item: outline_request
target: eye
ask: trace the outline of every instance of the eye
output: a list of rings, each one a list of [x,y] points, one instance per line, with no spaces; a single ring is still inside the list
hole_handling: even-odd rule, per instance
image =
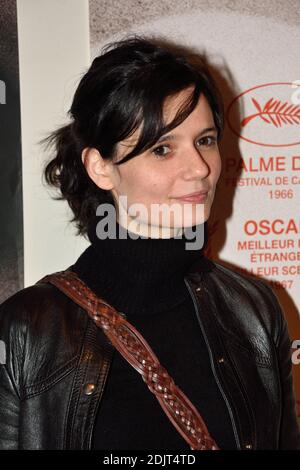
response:
[[[210,147],[214,146],[217,142],[217,138],[214,136],[207,136],[200,138],[197,142],[197,146],[201,146]]]
[[[154,154],[156,158],[164,157],[170,153],[171,151],[169,146],[167,145],[160,145],[152,150],[153,155]]]

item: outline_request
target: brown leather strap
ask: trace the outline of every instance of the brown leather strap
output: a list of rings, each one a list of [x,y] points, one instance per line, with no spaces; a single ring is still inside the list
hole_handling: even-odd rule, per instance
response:
[[[218,450],[218,446],[210,435],[206,426],[201,416],[194,406],[181,390],[177,387],[165,368],[161,365],[158,359],[148,344],[139,332],[113,307],[104,300],[96,296],[76,274],[69,269],[46,276],[38,282],[48,282],[55,285],[75,302],[87,311],[89,315],[104,332],[112,344],[122,355],[140,374],[150,390],[156,397],[164,411],[172,423],[189,445],[192,450]]]

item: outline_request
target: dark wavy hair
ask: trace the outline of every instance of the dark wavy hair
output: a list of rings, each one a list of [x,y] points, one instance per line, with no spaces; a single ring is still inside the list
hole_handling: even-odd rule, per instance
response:
[[[95,58],[87,72],[83,75],[77,88],[68,114],[71,119],[70,123],[59,128],[40,141],[46,148],[50,147],[54,149],[54,153],[46,164],[43,173],[47,184],[59,189],[60,194],[56,199],[66,199],[73,213],[72,222],[76,223],[77,233],[85,236],[88,232],[90,222],[94,219],[97,206],[102,203],[116,204],[110,191],[99,188],[88,175],[81,158],[82,150],[87,147],[97,149],[105,160],[110,160],[118,165],[140,154],[154,145],[160,137],[180,124],[194,109],[201,94],[205,96],[211,108],[220,140],[223,129],[223,105],[220,95],[204,59],[171,45],[141,37],[135,36],[120,41],[108,44],[99,56]],[[172,122],[167,125],[163,119],[163,107],[165,99],[191,86],[193,90],[191,94],[178,111]],[[116,145],[134,133],[141,125],[140,137],[134,148],[120,161],[116,162]]]

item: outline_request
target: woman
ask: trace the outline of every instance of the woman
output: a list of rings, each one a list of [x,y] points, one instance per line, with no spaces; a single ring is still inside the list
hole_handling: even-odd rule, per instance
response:
[[[201,415],[213,440],[219,449],[300,449],[300,435],[296,415],[291,371],[290,346],[286,323],[275,295],[265,283],[234,272],[206,258],[201,243],[212,204],[221,166],[218,144],[223,130],[222,105],[216,88],[205,64],[153,41],[135,37],[110,45],[94,61],[77,88],[70,111],[71,122],[50,135],[48,142],[55,145],[55,153],[45,169],[46,182],[58,188],[71,207],[79,234],[88,235],[91,244],[68,270],[84,283],[84,291],[101,298],[140,332],[178,387]],[[1,366],[0,387],[0,447],[4,449],[189,449],[188,443],[178,431],[135,369],[112,343],[102,327],[90,318],[85,308],[46,278],[17,293],[2,304],[0,319],[1,340],[6,344],[6,363]]]

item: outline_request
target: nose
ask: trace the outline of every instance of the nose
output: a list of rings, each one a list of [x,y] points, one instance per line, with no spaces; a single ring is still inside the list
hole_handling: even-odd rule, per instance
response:
[[[187,180],[196,179],[203,179],[207,177],[210,173],[210,169],[209,165],[199,150],[200,149],[192,148],[187,151],[184,163],[183,178]]]

